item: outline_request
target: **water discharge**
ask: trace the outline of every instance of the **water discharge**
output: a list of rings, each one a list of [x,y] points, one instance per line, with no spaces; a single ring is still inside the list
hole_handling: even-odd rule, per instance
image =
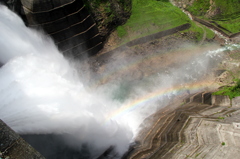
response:
[[[83,73],[79,75],[77,69],[72,66],[70,62],[63,57],[54,44],[52,40],[41,33],[26,27],[20,18],[5,7],[0,5],[0,61],[3,65],[0,69],[0,119],[7,123],[12,129],[21,134],[67,134],[74,137],[74,143],[67,143],[80,150],[82,145],[87,143],[91,150],[92,156],[95,157],[102,153],[111,146],[115,146],[115,150],[120,156],[127,150],[129,145],[140,130],[139,126],[145,118],[170,102],[173,97],[190,90],[192,92],[207,86],[207,83],[197,81],[208,71],[210,64],[221,56],[218,53],[230,48],[221,48],[222,50],[207,51],[195,57],[189,62],[178,68],[170,68],[167,72],[159,73],[151,78],[131,83],[130,87],[126,86],[129,90],[126,97],[121,101],[111,97],[115,90],[122,89],[122,85],[118,85],[119,83],[109,82],[93,90],[87,85],[82,83],[86,78]],[[104,77],[105,78],[111,76],[111,73]],[[187,83],[190,83],[186,88]]]
[[[120,154],[127,150],[129,142],[132,137],[131,129],[126,125],[118,121],[114,121],[104,124],[105,120],[105,114],[111,110],[111,104],[103,99],[86,91],[75,70],[57,49],[51,39],[33,30],[26,28],[20,18],[3,6],[0,6],[0,27],[0,46],[1,62],[4,63],[0,71],[0,97],[1,101],[0,110],[0,118],[5,122],[13,129],[17,132],[23,134],[71,134],[75,136],[79,147],[83,143],[90,143],[91,147],[96,148],[100,153],[112,145],[116,145],[116,149]]]

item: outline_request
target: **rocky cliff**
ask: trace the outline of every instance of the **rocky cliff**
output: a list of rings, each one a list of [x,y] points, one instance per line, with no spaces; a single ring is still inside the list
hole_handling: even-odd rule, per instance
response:
[[[132,4],[132,0],[109,0],[111,1],[103,0],[83,0],[88,8],[92,14],[98,26],[100,36],[104,39],[106,39],[115,28],[116,30],[116,27],[125,23],[129,18],[131,14]]]

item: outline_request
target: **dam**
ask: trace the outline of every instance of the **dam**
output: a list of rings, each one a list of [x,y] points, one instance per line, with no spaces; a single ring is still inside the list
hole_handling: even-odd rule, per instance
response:
[[[2,26],[14,26],[24,30],[13,32],[11,39],[5,38],[6,44],[12,43],[10,48],[2,44],[1,56],[6,52],[14,52],[16,47],[19,53],[24,46],[32,46],[23,51],[27,54],[13,55],[0,70],[1,76],[1,92],[2,102],[0,115],[2,120],[29,142],[38,136],[38,141],[30,143],[47,158],[71,158],[75,157],[92,158],[151,158],[204,157],[209,158],[213,156],[220,157],[236,155],[238,146],[234,141],[238,141],[238,110],[237,101],[230,100],[226,97],[220,97],[224,102],[212,96],[210,87],[216,88],[214,78],[222,74],[223,70],[213,70],[215,66],[230,53],[231,48],[238,49],[231,45],[227,48],[214,44],[203,46],[189,45],[189,36],[193,37],[192,33],[183,33],[193,25],[188,23],[144,37],[136,39],[113,51],[103,53],[93,58],[90,49],[98,48],[102,43],[95,42],[93,47],[89,45],[86,50],[81,46],[77,49],[68,41],[81,40],[77,35],[85,35],[94,23],[85,23],[84,19],[89,19],[87,12],[81,19],[81,24],[87,25],[87,29],[79,31],[81,27],[76,23],[71,23],[69,28],[76,27],[72,32],[65,26],[65,22],[60,25],[59,21],[63,20],[61,14],[51,17],[52,13],[63,12],[66,17],[75,19],[75,13],[84,9],[81,1],[64,1],[65,4],[52,4],[50,9],[48,5],[42,8],[35,4],[45,3],[42,1],[35,1],[31,3],[21,1],[21,16],[24,20],[24,24],[32,28],[42,27],[45,33],[52,37],[53,41],[41,34],[30,30],[17,23],[7,25],[1,21]],[[85,55],[90,57],[87,62],[91,65],[84,66],[83,62],[76,66],[63,57],[78,58],[83,59]],[[6,12],[11,15],[15,22],[20,21],[5,9],[1,7],[2,15]],[[26,37],[17,42],[18,34],[24,31]],[[208,140],[208,134],[218,134],[213,140]],[[231,67],[236,65],[222,62],[222,66]],[[211,153],[206,151],[210,148],[215,150]],[[58,24],[55,31],[52,23]],[[89,37],[99,37],[97,33]],[[227,154],[229,149],[233,150],[231,154]],[[7,156],[6,150],[0,150]],[[67,45],[61,43],[61,40],[65,41]],[[235,132],[228,138],[230,132]],[[18,47],[20,41],[22,47]],[[202,130],[210,130],[206,133]],[[70,4],[75,4],[73,8]],[[174,48],[170,45],[174,43]],[[89,48],[89,53],[85,54]]]
[[[8,6],[18,13],[23,18],[25,23],[28,27],[36,29],[40,29],[53,39],[55,43],[64,55],[71,58],[81,58],[90,56],[96,54],[103,46],[103,42],[99,35],[98,29],[94,21],[88,11],[85,7],[82,0],[75,0],[53,1],[29,0],[16,0],[18,1],[9,2]]]

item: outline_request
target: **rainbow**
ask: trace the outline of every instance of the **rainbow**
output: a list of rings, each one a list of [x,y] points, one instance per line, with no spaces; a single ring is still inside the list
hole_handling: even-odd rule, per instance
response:
[[[176,85],[172,87],[164,88],[160,88],[156,90],[146,94],[136,99],[131,101],[119,108],[114,111],[110,112],[106,117],[106,122],[122,117],[131,112],[140,107],[144,107],[148,102],[153,101],[160,98],[164,96],[167,96],[173,94],[173,92],[178,92],[183,93],[189,90],[191,92],[197,91],[207,87],[211,87],[213,84],[213,82],[206,80],[202,81],[200,81],[193,83],[187,84],[183,87],[182,85]],[[142,63],[142,59],[133,62],[128,65],[121,67],[116,70],[109,71],[107,74],[103,75],[101,79],[99,79],[98,84],[102,84],[108,82],[111,78],[113,76],[116,74],[122,74],[130,69],[132,70],[136,70],[139,66],[140,63]],[[198,47],[196,47],[190,46],[188,50],[188,48],[184,48],[184,52],[186,56],[185,60],[188,60],[197,54],[202,54],[202,51],[206,52],[208,49],[207,47],[202,50],[201,52]],[[152,56],[148,56],[145,62],[153,62],[164,61],[158,58],[161,58],[162,54],[153,54]],[[171,53],[172,54],[177,53],[180,51],[178,50],[172,51],[167,54]],[[196,53],[193,54],[191,50],[196,49]],[[214,52],[218,52],[219,48],[218,48],[214,50]],[[188,54],[189,49],[191,52]]]
[[[114,69],[114,68],[110,70],[99,79],[92,87],[93,88],[100,85],[108,82],[116,75],[120,75],[125,73],[129,71],[130,70],[137,70],[141,67],[140,64],[145,63],[149,63],[149,62],[153,63],[161,61],[162,63],[164,60],[160,58],[164,55],[161,53],[155,53],[148,56],[147,55],[144,59],[140,58],[131,63],[125,65],[121,67],[117,67],[117,69]],[[191,58],[197,54],[201,54],[204,52],[213,52],[217,53],[222,52],[226,50],[234,50],[240,48],[240,45],[236,44],[235,44],[227,46],[221,48],[217,47],[215,49],[211,48],[211,46],[200,47],[198,46],[192,46],[190,45],[181,49],[173,50],[167,53],[168,54],[177,54],[182,51],[186,56],[184,56],[185,60],[187,60]],[[182,52],[181,55],[183,55]],[[191,53],[194,52],[196,53]]]
[[[113,112],[112,112],[107,116],[106,121],[107,122],[111,120],[113,120],[125,115],[126,114],[140,107],[145,105],[148,102],[156,99],[160,97],[168,95],[176,91],[185,91],[189,90],[194,91],[198,91],[204,88],[213,86],[213,82],[209,81],[202,81],[200,82],[192,83],[184,86],[184,87],[180,85],[173,87],[164,89],[160,89],[152,92],[140,97],[135,100],[132,101],[121,107]]]
[[[164,54],[158,53],[147,56],[144,59],[140,58],[139,59],[132,62],[121,67],[117,67],[115,70],[114,68],[109,70],[106,74],[103,74],[101,78],[92,85],[92,89],[93,88],[100,85],[108,82],[116,75],[120,75],[124,74],[130,70],[140,70],[137,68],[143,67],[139,65],[143,63],[153,63],[157,62],[162,61],[161,57],[165,55]],[[184,48],[184,51],[186,54],[187,50],[191,50],[191,52],[194,48],[193,46],[189,46],[189,48]],[[189,53],[188,56],[185,57],[185,60],[189,59],[196,54]],[[178,50],[173,50],[173,51],[166,53],[169,54],[176,54],[180,51]]]

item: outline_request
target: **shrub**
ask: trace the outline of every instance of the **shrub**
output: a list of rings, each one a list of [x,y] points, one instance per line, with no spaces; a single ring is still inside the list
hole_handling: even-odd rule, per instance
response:
[[[213,93],[213,95],[225,95],[229,96],[230,100],[231,99],[235,97],[240,96],[240,79],[235,79],[236,83],[235,85],[230,87],[231,86],[226,86],[222,88],[218,91]]]

